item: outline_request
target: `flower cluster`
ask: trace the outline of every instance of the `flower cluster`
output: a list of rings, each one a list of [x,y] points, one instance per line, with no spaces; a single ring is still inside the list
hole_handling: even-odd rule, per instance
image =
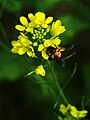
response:
[[[20,23],[22,23],[15,26],[15,27],[19,32],[18,40],[15,40],[11,42],[11,43],[13,47],[11,51],[11,52],[16,53],[20,55],[22,55],[26,53],[29,57],[36,57],[38,60],[38,53],[40,53],[43,59],[48,60],[49,60],[50,56],[51,57],[47,52],[48,47],[59,48],[61,41],[59,37],[59,35],[65,31],[66,30],[64,26],[61,25],[61,21],[59,20],[55,20],[57,21],[53,22],[53,17],[48,17],[46,18],[45,14],[42,12],[38,12],[34,15],[31,13],[28,14],[28,18],[27,18],[23,16],[20,17]],[[61,57],[61,53],[62,51],[60,48],[59,54],[60,54],[59,56]],[[54,56],[53,57],[54,59]]]
[[[60,107],[59,111],[63,114],[64,117],[64,120],[79,120],[83,118],[87,115],[88,111],[86,110],[80,110],[82,111],[77,110],[77,108],[76,107],[69,104],[68,104],[67,108],[65,105],[61,104]],[[58,120],[63,120],[63,118],[60,116],[58,116]]]

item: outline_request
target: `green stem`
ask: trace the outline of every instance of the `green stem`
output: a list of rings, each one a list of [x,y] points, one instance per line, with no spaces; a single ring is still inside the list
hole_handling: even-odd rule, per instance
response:
[[[71,75],[62,88],[62,92],[63,91],[72,79],[76,72],[77,68],[77,63],[75,63],[75,66]],[[60,93],[57,100],[57,104],[60,98],[60,94],[61,95]]]
[[[57,88],[62,97],[66,104],[68,104],[68,101],[65,96],[59,84],[56,76],[52,67],[51,66],[50,62],[48,61],[52,74],[53,77],[56,83]]]
[[[62,59],[64,60],[68,59],[77,53],[75,53],[74,51],[74,53]]]
[[[73,72],[70,77],[66,82],[63,87],[62,90],[66,87],[71,80],[75,74],[77,69],[77,63],[75,63],[75,66]]]
[[[33,71],[29,72],[26,76],[25,74],[25,77],[29,76],[35,72]]]

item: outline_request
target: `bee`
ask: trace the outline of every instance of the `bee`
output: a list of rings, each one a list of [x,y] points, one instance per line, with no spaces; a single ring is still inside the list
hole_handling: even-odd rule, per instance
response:
[[[56,45],[55,47],[49,46],[47,49],[47,55],[49,56],[49,60],[54,60],[59,62],[59,64],[60,62],[63,67],[65,64],[64,60],[61,58],[62,54],[61,52],[66,50],[70,50],[75,46],[72,44],[68,44],[70,45],[65,45],[61,47],[59,46],[57,47]]]

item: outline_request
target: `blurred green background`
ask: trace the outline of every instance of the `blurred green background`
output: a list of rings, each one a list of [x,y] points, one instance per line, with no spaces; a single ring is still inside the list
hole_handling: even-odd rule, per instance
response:
[[[72,73],[75,66],[75,63],[77,63],[77,70],[75,74],[69,83],[64,90],[65,94],[68,99],[70,103],[78,107],[79,108],[81,107],[81,103],[84,101],[85,108],[89,111],[90,111],[90,0],[25,0],[0,0],[0,120],[37,120],[35,119],[44,120],[56,120],[56,116],[54,114],[54,110],[53,106],[57,99],[56,95],[52,94],[53,92],[51,88],[53,88],[57,94],[58,95],[57,89],[55,87],[52,80],[52,76],[48,67],[47,68],[47,74],[45,78],[40,77],[41,76],[32,75],[26,78],[24,76],[34,68],[38,64],[37,61],[32,59],[25,55],[21,56],[11,53],[11,47],[12,49],[11,42],[13,40],[17,40],[18,32],[14,27],[15,27],[15,25],[19,23],[19,17],[23,15],[26,16],[30,12],[34,14],[39,11],[46,12],[44,13],[48,16],[53,16],[54,20],[59,19],[61,20],[63,25],[65,25],[67,31],[60,36],[62,40],[62,45],[73,43],[74,45],[74,49],[70,51],[66,51],[63,56],[65,56],[69,55],[76,51],[76,54],[72,57],[66,60],[66,65],[63,69],[58,63],[55,63],[55,70],[57,75],[59,79],[60,84],[62,87],[65,83],[70,77]],[[49,84],[45,84],[43,83],[46,78],[46,83],[50,82]],[[88,113],[87,119],[89,120],[90,118]],[[60,98],[60,103],[64,101]],[[36,82],[38,82],[43,82],[40,84]]]

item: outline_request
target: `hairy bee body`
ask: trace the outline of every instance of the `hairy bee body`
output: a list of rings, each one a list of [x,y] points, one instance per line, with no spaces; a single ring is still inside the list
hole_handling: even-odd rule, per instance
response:
[[[61,58],[62,54],[61,52],[67,50],[71,50],[73,48],[73,44],[69,45],[66,45],[62,47],[57,46],[59,47],[54,46],[56,47],[49,46],[47,49],[47,52],[46,52],[49,57],[49,60],[53,60],[57,61],[62,64],[63,67],[65,64],[64,60]]]

